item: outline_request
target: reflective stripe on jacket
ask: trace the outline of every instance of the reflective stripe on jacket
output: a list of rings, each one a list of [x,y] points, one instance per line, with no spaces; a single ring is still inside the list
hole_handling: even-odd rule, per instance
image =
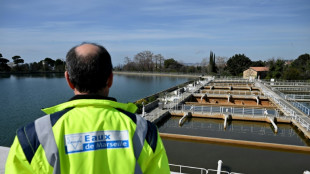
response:
[[[110,98],[103,98],[99,96],[83,95],[85,96],[76,96],[71,100],[65,103],[49,108],[43,110],[47,115],[38,119],[17,131],[17,135],[11,148],[7,161],[5,169],[6,173],[93,173],[170,173],[168,162],[165,150],[155,125],[134,114],[136,107],[134,104],[127,104],[119,103]]]

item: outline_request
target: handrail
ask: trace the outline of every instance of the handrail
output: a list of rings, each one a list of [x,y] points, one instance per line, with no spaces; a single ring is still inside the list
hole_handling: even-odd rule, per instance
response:
[[[203,174],[205,172],[207,174],[208,173],[208,169],[196,167],[182,165],[170,164],[168,165],[170,166],[179,167],[179,173],[182,173],[182,168],[187,168],[196,170],[200,170],[201,174]]]
[[[257,86],[261,87],[262,91],[263,91],[264,95],[270,98],[283,109],[286,113],[286,115],[290,116],[299,123],[303,127],[308,131],[310,131],[310,123],[308,122],[303,118],[302,117],[304,116],[298,115],[297,115],[295,111],[289,107],[278,98],[280,97],[284,100],[279,91],[272,91],[272,92],[280,94],[279,95],[279,97],[278,97],[272,94],[271,93],[271,90],[266,87],[267,86],[260,84],[262,83],[256,82],[256,86]]]
[[[309,108],[298,102],[288,94],[285,94],[281,92],[278,90],[276,89],[278,88],[272,88],[273,92],[277,93],[279,96],[288,101],[293,105],[304,113],[309,117],[310,115],[310,108]],[[310,99],[310,94],[309,97]],[[269,88],[271,88],[270,86]],[[266,90],[265,88],[264,90]]]
[[[170,112],[175,112],[180,111],[184,113],[185,112],[199,113],[204,114],[202,113],[207,113],[211,115],[216,114],[224,114],[241,115],[243,116],[248,115],[258,117],[264,117],[268,116],[281,117],[276,109],[267,109],[268,113],[266,115],[266,109],[264,108],[257,108],[253,107],[249,108],[242,107],[242,108],[237,107],[219,106],[198,106],[194,105],[180,104],[175,103],[170,105],[172,106],[168,108]]]
[[[279,82],[280,84],[280,82],[285,83],[309,83],[310,85],[310,81],[308,80],[286,80],[274,79],[274,81],[268,81],[264,80],[265,83],[275,83]]]
[[[207,94],[215,94],[219,95],[221,94],[225,95],[225,94],[227,95],[229,93],[235,95],[258,95],[256,94],[263,96],[263,94],[259,91],[229,91],[225,90],[227,91],[223,90],[211,90],[203,89],[199,92],[202,93],[201,91],[206,91]]]
[[[309,92],[310,88],[310,87],[305,86],[299,87],[293,86],[289,86],[291,87],[272,87],[272,89],[277,89],[283,91],[287,90],[292,91],[307,92]]]
[[[179,169],[179,173],[182,173],[182,169],[187,168],[187,169],[200,170],[200,173],[203,174],[208,174],[210,172],[217,172],[217,174],[223,173],[228,174],[242,174],[240,173],[233,172],[223,171],[221,170],[222,164],[223,163],[222,160],[219,160],[218,163],[218,168],[216,169],[209,169],[197,167],[182,165],[173,164],[169,164],[169,166],[178,167]]]

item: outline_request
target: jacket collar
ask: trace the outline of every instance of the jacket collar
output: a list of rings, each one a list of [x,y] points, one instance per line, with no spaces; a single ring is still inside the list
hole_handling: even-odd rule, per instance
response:
[[[73,97],[69,100],[69,101],[52,107],[43,109],[41,110],[47,114],[51,114],[56,112],[61,111],[67,108],[81,107],[94,106],[101,107],[105,106],[108,107],[121,109],[132,113],[135,113],[137,109],[136,105],[132,103],[122,103],[116,102],[116,99],[109,97],[105,97],[97,95],[77,95]]]
[[[69,101],[81,99],[98,99],[109,100],[114,101],[116,102],[117,100],[115,98],[102,96],[100,95],[92,94],[89,94],[85,95],[76,95],[69,100]]]

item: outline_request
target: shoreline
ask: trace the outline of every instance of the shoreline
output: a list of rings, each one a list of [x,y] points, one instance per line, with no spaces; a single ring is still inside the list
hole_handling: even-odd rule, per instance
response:
[[[177,73],[161,72],[142,72],[144,71],[138,72],[122,71],[113,71],[114,74],[121,75],[133,75],[138,76],[136,75],[141,76],[160,76],[177,77],[181,77],[196,78],[202,76],[202,74],[183,74]]]

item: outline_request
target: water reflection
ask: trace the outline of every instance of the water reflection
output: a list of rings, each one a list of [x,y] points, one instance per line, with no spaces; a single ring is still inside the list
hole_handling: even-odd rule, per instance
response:
[[[180,117],[172,117],[164,122],[160,123],[159,128],[159,132],[169,133],[189,135],[199,136],[220,138],[241,140],[252,141],[265,142],[274,143],[295,145],[304,146],[310,146],[310,142],[296,129],[292,125],[288,124],[277,124],[278,128],[278,133],[274,133],[272,125],[268,123],[259,122],[241,121],[230,121],[225,131],[224,126],[224,121],[220,119],[190,118],[181,128],[178,124]]]
[[[6,73],[0,73],[0,78],[12,78],[12,77],[17,79],[20,78],[64,78],[64,73],[18,73],[14,74]]]
[[[38,73],[34,74],[0,74],[3,78],[0,77],[0,90],[2,94],[0,98],[0,146],[10,146],[16,133],[16,130],[27,123],[31,122],[37,118],[44,115],[40,108],[50,107],[68,100],[74,95],[72,90],[68,86],[63,73]],[[148,96],[176,85],[186,82],[190,78],[169,77],[135,76],[115,75],[112,88],[109,95],[116,98],[119,102],[133,102],[144,97]]]
[[[250,174],[296,174],[302,174],[305,170],[309,170],[310,154],[305,154],[288,152],[267,150],[251,148],[245,148],[233,146],[228,146],[216,144],[200,143],[196,143],[188,141],[180,141],[167,139],[163,139],[164,146],[165,146],[169,161],[169,163],[198,167],[209,169],[216,169],[218,160],[223,160],[222,170],[230,172],[234,172]]]

